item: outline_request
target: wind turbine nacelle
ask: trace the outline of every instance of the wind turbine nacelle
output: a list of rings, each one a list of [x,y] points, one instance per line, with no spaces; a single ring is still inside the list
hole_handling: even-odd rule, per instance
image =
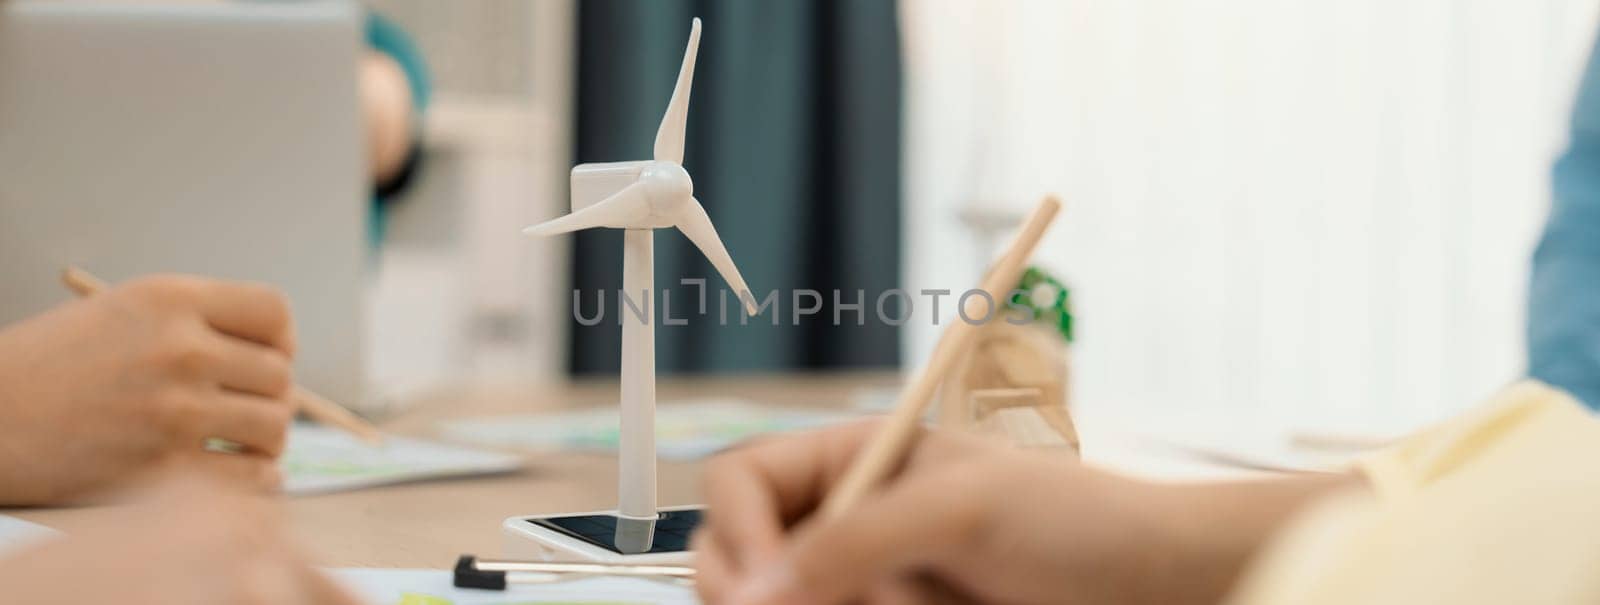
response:
[[[588,163],[577,165],[571,170],[571,211],[575,212],[590,206],[615,194],[625,187],[638,181],[644,168],[652,162],[648,160],[618,162]]]

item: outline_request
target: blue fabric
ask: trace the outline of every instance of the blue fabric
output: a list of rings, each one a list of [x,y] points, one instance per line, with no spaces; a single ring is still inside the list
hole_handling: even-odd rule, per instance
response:
[[[369,11],[365,31],[367,44],[374,49],[390,56],[397,62],[407,76],[414,102],[419,114],[428,106],[431,99],[431,79],[421,53],[412,38],[398,24],[376,12]]]
[[[1571,120],[1569,145],[1553,169],[1553,202],[1548,222],[1534,256],[1529,298],[1527,335],[1531,376],[1568,391],[1593,409],[1600,409],[1600,51],[1591,51]]]

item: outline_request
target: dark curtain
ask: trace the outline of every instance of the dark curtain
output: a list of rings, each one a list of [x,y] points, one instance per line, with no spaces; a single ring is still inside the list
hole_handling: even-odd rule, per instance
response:
[[[684,236],[672,229],[656,230],[656,287],[670,291],[672,317],[688,319],[686,326],[657,325],[657,365],[660,372],[723,372],[851,367],[893,367],[900,361],[896,328],[875,320],[874,298],[899,283],[901,72],[897,19],[894,0],[663,0],[657,1],[589,0],[579,4],[578,95],[576,157],[579,162],[649,159],[658,125],[674,84],[693,16],[703,18],[704,28],[691,99],[685,166],[694,179],[696,191],[752,291],[759,297],[778,289],[779,325],[771,326],[771,312],[740,326],[736,302],[729,294],[728,325],[720,325],[714,296],[704,315],[698,313],[698,288],[679,285],[680,278],[703,278],[713,295],[727,286]],[[598,326],[583,326],[572,320],[571,369],[574,374],[616,373],[621,347],[615,295],[621,284],[621,230],[599,229],[575,235],[572,273],[585,317],[594,316],[597,292],[606,291],[607,316]],[[813,289],[823,293],[823,311],[791,326],[792,290]],[[863,291],[865,325],[857,325],[857,312],[841,312],[842,325],[834,326],[832,293],[837,290],[848,305]]]

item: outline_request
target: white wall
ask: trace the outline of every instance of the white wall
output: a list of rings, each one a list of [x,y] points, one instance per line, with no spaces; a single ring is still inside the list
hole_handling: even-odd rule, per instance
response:
[[[901,5],[907,51],[906,272],[909,288],[964,288],[976,281],[975,251],[954,214],[977,199],[1024,209],[1046,191],[1060,192],[1068,207],[1038,256],[1074,284],[1081,331],[1076,360],[1079,403],[1178,413],[1219,410],[1263,416],[1421,419],[1469,405],[1523,370],[1522,311],[1529,253],[1547,205],[1548,164],[1562,141],[1567,108],[1594,31],[1595,2],[1571,0],[1438,0],[1022,1],[908,0]],[[923,359],[936,333],[924,321],[906,333],[911,359]]]
[[[423,128],[426,159],[413,189],[391,209],[388,235],[376,260],[370,298],[370,377],[376,390],[399,402],[450,383],[546,382],[563,380],[566,347],[567,245],[563,239],[527,239],[519,229],[565,212],[574,90],[575,3],[570,0],[483,0],[447,3],[430,0],[371,0],[375,7],[408,28],[428,60],[436,88]]]

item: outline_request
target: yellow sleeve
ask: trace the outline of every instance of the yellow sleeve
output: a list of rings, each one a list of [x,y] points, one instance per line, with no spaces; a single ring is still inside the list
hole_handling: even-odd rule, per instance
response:
[[[1510,386],[1485,405],[1416,435],[1359,463],[1373,489],[1333,496],[1310,508],[1267,547],[1238,586],[1229,602],[1235,605],[1457,603],[1600,603],[1600,421],[1567,395],[1533,381]]]
[[[1372,489],[1382,501],[1391,502],[1415,497],[1419,492],[1470,468],[1469,476],[1479,481],[1502,470],[1511,472],[1532,457],[1575,455],[1584,451],[1600,451],[1600,428],[1585,409],[1568,395],[1536,381],[1524,381],[1509,386],[1486,403],[1444,423],[1418,433],[1389,448],[1359,462],[1356,467],[1367,476]]]

